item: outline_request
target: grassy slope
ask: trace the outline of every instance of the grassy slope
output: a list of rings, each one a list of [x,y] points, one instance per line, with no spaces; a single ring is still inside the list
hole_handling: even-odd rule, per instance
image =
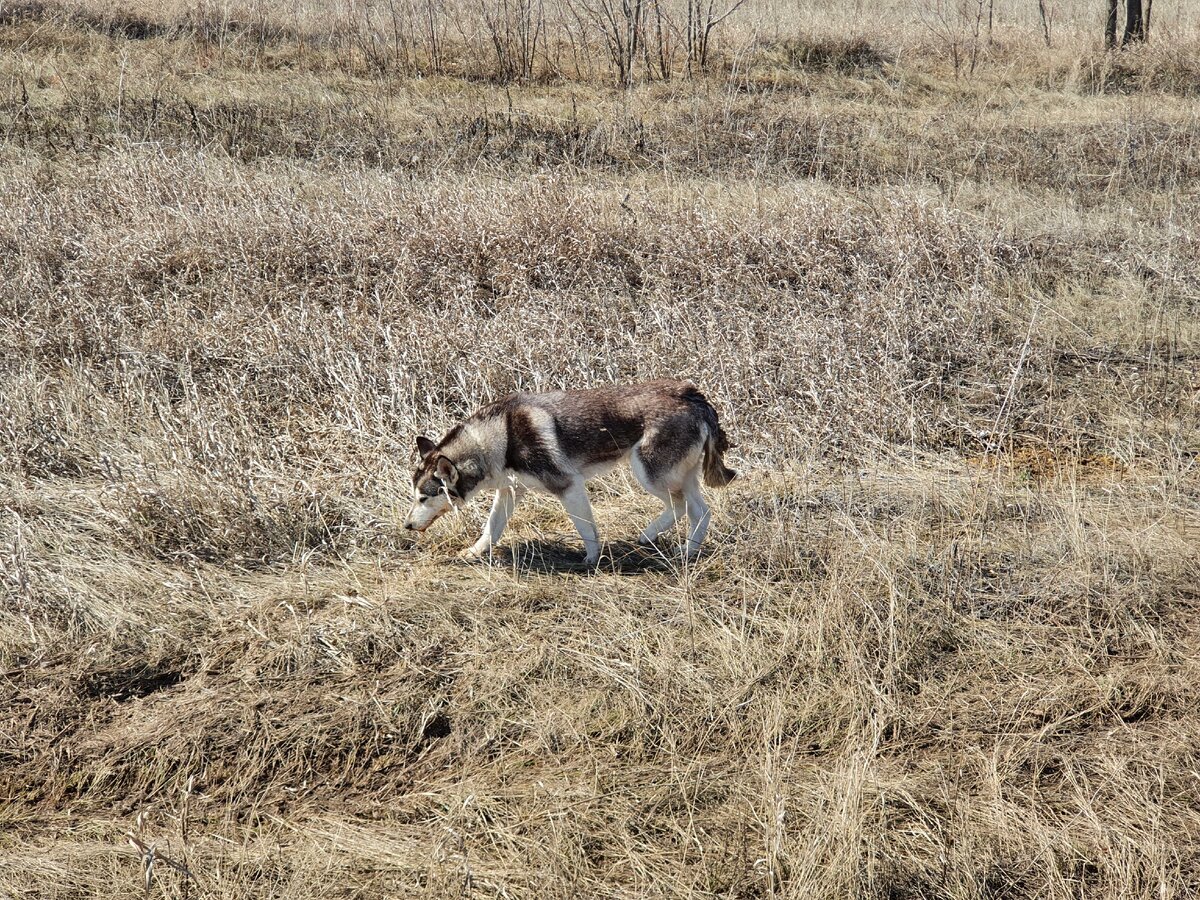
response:
[[[948,78],[933,58],[847,72],[794,69],[769,52],[741,80],[642,86],[625,95],[595,84],[498,87],[449,79],[378,79],[314,48],[225,49],[171,35],[133,42],[72,24],[24,22],[4,27],[0,238],[0,891],[19,896],[127,896],[144,877],[122,834],[131,830],[195,871],[201,896],[542,896],[1187,897],[1197,889],[1197,478],[1197,125],[1187,69],[1168,52],[1123,65],[1154,74],[1130,93],[1094,93],[1094,59],[995,59],[974,80]],[[692,375],[719,402],[746,476],[716,499],[711,554],[688,570],[627,546],[652,506],[619,477],[597,488],[595,502],[612,558],[596,575],[578,571],[568,524],[550,502],[520,510],[500,565],[478,569],[449,562],[480,520],[475,510],[413,547],[399,536],[410,440],[499,390],[664,374]],[[180,894],[180,875],[159,863],[153,893]]]

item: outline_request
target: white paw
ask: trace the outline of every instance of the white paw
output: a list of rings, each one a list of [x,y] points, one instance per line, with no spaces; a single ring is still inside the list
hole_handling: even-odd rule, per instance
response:
[[[480,548],[477,544],[459,552],[458,558],[467,561],[478,561],[486,559],[490,556],[489,549],[491,548],[486,547]]]

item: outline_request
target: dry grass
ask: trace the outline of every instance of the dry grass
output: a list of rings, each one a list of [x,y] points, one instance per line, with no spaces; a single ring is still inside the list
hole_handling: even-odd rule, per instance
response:
[[[1181,898],[1200,891],[1199,683],[1200,207],[1194,23],[1180,3],[1150,47],[1112,56],[1097,51],[1084,6],[1059,4],[1055,47],[1045,49],[1025,7],[1001,2],[997,36],[972,70],[961,64],[962,16],[902,23],[900,6],[864,19],[852,7],[760,5],[723,36],[713,73],[617,90],[594,46],[579,69],[504,81],[484,57],[447,44],[444,74],[424,78],[373,59],[349,22],[318,23],[316,7],[211,9],[151,5],[0,8],[0,845],[0,897],[542,897]],[[475,508],[415,544],[401,535],[412,440],[510,388],[576,385],[661,375],[692,376],[721,409],[744,477],[716,496],[709,553],[692,567],[630,546],[653,504],[620,476],[595,487],[608,556],[597,573],[583,572],[568,521],[550,501],[521,508],[494,567],[452,563],[482,516]]]

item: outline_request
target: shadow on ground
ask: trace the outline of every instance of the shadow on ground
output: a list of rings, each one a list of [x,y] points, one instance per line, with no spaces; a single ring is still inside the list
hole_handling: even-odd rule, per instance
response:
[[[497,547],[493,551],[492,565],[509,566],[524,572],[542,574],[560,574],[567,573],[590,574],[597,571],[603,574],[632,575],[675,572],[680,568],[680,557],[678,549],[670,545],[662,544],[647,548],[630,541],[612,541],[604,544],[599,564],[595,567],[584,565],[582,552],[575,543],[549,540],[516,541],[510,546]]]

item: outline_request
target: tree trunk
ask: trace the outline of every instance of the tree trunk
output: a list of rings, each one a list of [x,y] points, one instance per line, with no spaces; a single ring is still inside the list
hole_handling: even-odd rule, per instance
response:
[[[1112,49],[1116,44],[1118,9],[1118,0],[1108,0],[1105,36],[1105,46]]]
[[[1126,7],[1127,12],[1125,29],[1121,45],[1127,45],[1132,42],[1140,42],[1146,39],[1145,21],[1143,15],[1143,5],[1142,0],[1127,0]]]

